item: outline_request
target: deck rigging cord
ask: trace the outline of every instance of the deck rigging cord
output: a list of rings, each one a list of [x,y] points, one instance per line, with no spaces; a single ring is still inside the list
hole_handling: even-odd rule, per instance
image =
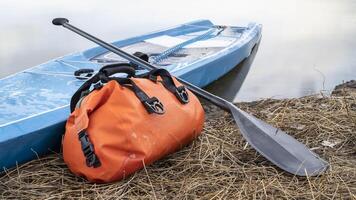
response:
[[[167,58],[172,54],[179,52],[182,48],[188,45],[198,41],[207,39],[211,37],[213,32],[214,33],[216,34],[213,36],[217,36],[225,29],[222,27],[213,27],[215,28],[211,28],[207,31],[201,35],[197,36],[179,44],[172,47],[164,51],[158,55],[150,58],[152,60],[151,63],[156,64],[157,64]]]
[[[72,68],[78,70],[79,68],[63,60],[58,59],[54,61],[64,65]]]
[[[35,74],[39,75],[56,76],[68,77],[75,78],[79,80],[84,81],[90,78],[91,78],[92,75],[98,72],[98,70],[96,70],[92,69],[92,72],[90,72],[91,75],[84,73],[81,74],[83,75],[75,75],[77,71],[82,70],[82,68],[80,68],[74,65],[70,64],[70,62],[74,63],[89,64],[95,64],[99,66],[95,67],[96,68],[100,68],[104,66],[107,63],[100,63],[88,61],[78,61],[66,60],[56,59],[54,61],[63,65],[71,68],[77,70],[73,72],[49,71],[35,71],[27,70],[22,72],[24,73]]]
[[[56,76],[69,77],[79,79],[77,80],[82,81],[81,79],[83,79],[83,81],[89,79],[91,77],[80,76],[76,76],[72,74],[74,73],[70,74],[66,74],[61,72],[49,72],[41,71],[43,72],[31,71],[23,71],[23,73],[34,74],[41,75],[52,76]],[[96,70],[95,73],[97,72]]]
[[[242,31],[246,29],[246,27],[242,27],[228,26],[215,25],[207,26],[200,25],[186,24],[182,24],[182,26],[195,27],[195,28],[210,29],[216,27],[214,28],[219,27],[223,27],[225,31],[230,29],[234,31],[235,32]],[[219,34],[219,37],[223,37],[230,38],[238,39],[240,36],[227,35],[223,34]],[[193,36],[197,36],[199,35],[192,34],[188,34],[187,35]]]
[[[184,47],[195,42],[208,39],[220,35],[222,31],[223,32],[226,27],[222,26],[212,26],[209,30],[202,34],[190,39],[175,46],[164,51],[158,55],[150,58],[152,63],[157,64],[162,61],[166,59],[171,55],[177,53]],[[55,71],[57,72],[44,71],[40,72],[32,71],[25,71],[25,73],[30,73],[42,75],[57,76],[71,77],[79,79],[85,80],[90,78],[90,76],[86,77],[82,76],[70,75],[74,73],[72,72],[61,72]],[[66,66],[76,70],[82,69],[70,63],[92,64],[97,64],[101,67],[107,63],[94,62],[88,61],[78,61],[66,60],[56,59],[55,62],[59,63]],[[96,70],[95,73],[97,72]]]

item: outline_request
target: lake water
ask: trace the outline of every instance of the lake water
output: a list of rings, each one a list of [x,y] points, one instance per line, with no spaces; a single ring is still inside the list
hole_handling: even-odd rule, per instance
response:
[[[242,86],[240,81],[217,85],[231,91],[230,96],[237,101],[242,101],[273,97],[273,98],[296,97],[319,92],[332,90],[335,84],[352,79],[356,79],[356,0],[274,0],[262,1],[252,0],[248,1],[236,0],[213,0],[147,1],[132,0],[128,1],[112,0],[91,1],[47,0],[30,1],[26,0],[0,0],[0,78],[65,54],[86,49],[95,45],[64,29],[53,26],[51,22],[52,18],[63,16],[69,18],[72,23],[93,34],[108,41],[118,40],[186,22],[198,19],[209,19],[218,24],[233,25],[245,25],[251,21],[263,24],[262,40],[254,60],[249,60],[249,72]],[[240,90],[237,95],[233,94],[236,88]],[[237,76],[232,72],[230,76]]]

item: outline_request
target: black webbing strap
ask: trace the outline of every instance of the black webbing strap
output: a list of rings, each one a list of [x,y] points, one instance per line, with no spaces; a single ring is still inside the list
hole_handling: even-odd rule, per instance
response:
[[[133,55],[141,59],[142,60],[147,61],[145,62],[149,62],[149,56],[146,54],[142,52],[135,52]],[[134,68],[138,70],[143,69],[145,69],[133,63],[130,63]]]
[[[189,102],[189,96],[187,91],[184,85],[182,85],[177,87],[174,82],[172,77],[168,71],[164,69],[155,69],[157,70],[153,70],[144,75],[145,76],[151,80],[155,82],[157,82],[157,76],[160,76],[162,79],[162,83],[165,88],[175,95],[178,100],[183,104],[185,104]]]
[[[111,80],[116,80],[119,84],[128,88],[132,90],[144,106],[149,114],[153,113],[160,114],[164,114],[165,111],[164,108],[163,104],[155,97],[150,97],[140,88],[139,88],[133,80],[128,78],[111,78]]]
[[[95,168],[100,166],[101,164],[99,159],[95,153],[93,144],[90,141],[85,129],[78,134],[81,145],[82,150],[86,159],[86,165],[89,167],[93,167]]]
[[[85,68],[81,68],[83,69],[79,69],[74,72],[74,76],[78,79],[80,80],[84,80],[93,76],[94,72],[94,70],[93,69]]]

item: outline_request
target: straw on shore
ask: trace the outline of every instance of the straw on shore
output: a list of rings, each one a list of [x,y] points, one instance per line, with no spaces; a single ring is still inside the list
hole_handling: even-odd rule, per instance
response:
[[[330,96],[323,96],[317,95],[300,98],[281,100],[268,99],[247,103],[239,103],[243,109],[287,132],[311,148],[330,163],[330,169],[324,174],[318,177],[296,177],[280,170],[253,150],[240,135],[229,114],[223,112],[214,106],[206,105],[207,117],[203,134],[189,146],[151,165],[122,181],[111,184],[91,184],[80,178],[73,176],[64,163],[60,154],[53,154],[43,158],[35,160],[8,171],[0,179],[0,199],[115,199],[119,198],[132,199],[268,199],[276,198],[281,199],[356,199],[356,94],[353,90],[347,91],[342,89],[340,93]]]

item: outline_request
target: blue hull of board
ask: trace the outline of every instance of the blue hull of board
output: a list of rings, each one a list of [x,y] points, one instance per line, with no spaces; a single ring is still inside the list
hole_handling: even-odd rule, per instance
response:
[[[5,87],[0,93],[0,101],[6,102],[0,105],[0,110],[5,111],[0,113],[0,168],[9,168],[47,154],[52,150],[57,150],[59,149],[66,119],[70,113],[69,106],[69,101],[71,96],[81,84],[78,83],[61,85],[62,82],[68,83],[71,78],[58,78],[53,81],[53,77],[38,77],[34,78],[35,75],[25,72],[37,69],[55,69],[60,68],[60,64],[54,60],[48,62],[10,76],[0,80],[0,84]],[[259,41],[261,37],[261,25],[255,24],[250,24],[246,29],[241,40],[217,53],[200,60],[196,62],[190,63],[188,67],[171,69],[171,73],[182,78],[202,88],[227,73],[245,58],[249,56],[253,48]],[[196,31],[202,27],[211,26],[213,25],[210,21],[206,20],[199,21],[188,23],[189,28],[185,28],[187,24],[137,37],[112,43],[119,47],[127,46],[136,42],[166,34],[173,35],[177,35],[187,32]],[[31,88],[41,88],[42,87],[46,97],[48,102],[56,102],[51,105],[46,105],[44,109],[41,105],[34,105],[34,109],[43,109],[45,111],[33,114],[31,109],[24,109],[20,106],[30,103],[18,97],[22,95],[26,96],[31,95]],[[107,51],[101,47],[97,47],[86,51],[65,56],[59,59],[69,61],[87,61]],[[46,87],[58,89],[58,93],[53,93]],[[88,64],[77,67],[88,67]],[[22,92],[23,88],[26,88],[26,92]],[[94,68],[99,66],[92,64]]]

